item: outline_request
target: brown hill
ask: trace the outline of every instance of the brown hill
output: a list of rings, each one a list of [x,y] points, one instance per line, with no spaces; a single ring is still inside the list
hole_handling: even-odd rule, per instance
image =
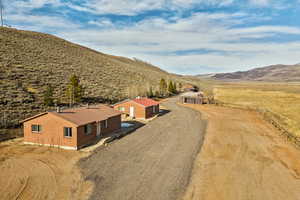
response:
[[[274,81],[278,82],[289,81],[300,81],[300,64],[295,64],[297,65],[274,65],[260,68],[256,68],[248,71],[242,71],[231,73],[223,73],[212,75],[211,78],[219,80],[223,80],[248,81]]]
[[[0,124],[11,125],[17,124],[19,120],[47,109],[42,105],[43,95],[46,87],[49,83],[55,88],[55,98],[61,102],[67,102],[66,93],[66,88],[70,75],[75,74],[79,76],[84,87],[87,99],[98,102],[103,101],[116,101],[126,97],[144,93],[151,85],[157,88],[160,78],[171,79],[177,82],[187,82],[183,77],[168,73],[152,65],[136,59],[131,59],[104,54],[79,45],[74,44],[51,35],[7,28],[0,28],[0,120]]]

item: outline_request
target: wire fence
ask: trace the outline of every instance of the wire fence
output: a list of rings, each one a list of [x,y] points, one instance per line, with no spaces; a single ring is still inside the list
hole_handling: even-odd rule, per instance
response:
[[[300,149],[300,137],[298,137],[294,134],[289,131],[288,130],[284,124],[283,119],[284,118],[275,113],[267,109],[264,109],[255,107],[239,105],[238,104],[226,103],[223,102],[218,100],[214,100],[216,105],[219,106],[225,107],[236,108],[247,110],[254,111],[260,114],[263,118],[266,121],[272,125],[278,130],[280,131],[282,137],[284,137],[286,141],[292,143],[296,148]]]

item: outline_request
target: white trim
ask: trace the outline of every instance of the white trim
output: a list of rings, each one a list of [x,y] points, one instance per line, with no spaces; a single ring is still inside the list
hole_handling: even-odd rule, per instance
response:
[[[53,147],[69,150],[78,150],[78,147],[63,146],[59,145],[42,144],[30,142],[24,142],[24,144],[33,145],[44,146]]]
[[[100,121],[96,123],[97,129],[97,135],[96,133],[97,137],[101,136],[101,121]]]
[[[131,106],[129,108],[129,116],[131,117],[135,117],[135,107]]]

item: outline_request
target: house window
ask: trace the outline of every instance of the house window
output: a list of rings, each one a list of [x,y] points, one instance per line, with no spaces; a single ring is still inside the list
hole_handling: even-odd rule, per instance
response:
[[[86,135],[90,135],[92,132],[92,125],[90,124],[88,124],[84,126],[84,131]]]
[[[125,111],[125,107],[119,107],[118,110],[124,112]]]
[[[70,127],[64,127],[64,136],[67,137],[72,137],[72,128]]]
[[[42,126],[40,125],[31,125],[31,128],[32,132],[39,133],[42,131]]]

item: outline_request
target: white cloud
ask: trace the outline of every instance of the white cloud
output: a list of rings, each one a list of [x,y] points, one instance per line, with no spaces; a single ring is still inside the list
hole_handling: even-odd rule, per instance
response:
[[[152,63],[172,72],[181,73],[200,73],[208,70],[215,71],[232,71],[271,64],[283,63],[290,64],[299,63],[300,42],[249,42],[245,41],[267,38],[284,34],[300,35],[300,27],[265,25],[246,27],[249,22],[266,22],[272,18],[256,14],[250,14],[245,12],[227,13],[210,13],[200,12],[184,18],[179,13],[171,19],[162,17],[149,17],[137,22],[131,22],[127,24],[112,21],[108,18],[91,19],[87,24],[94,25],[94,29],[85,29],[83,25],[79,25],[61,16],[40,16],[30,13],[30,9],[44,7],[48,2],[53,6],[59,6],[63,4],[58,0],[31,0],[27,6],[23,0],[16,6],[10,6],[8,17],[11,23],[17,25],[17,28],[28,29],[37,31],[54,33],[66,39],[106,53],[130,57],[136,57]],[[114,14],[134,15],[147,10],[160,9],[184,9],[198,5],[210,5],[221,6],[233,3],[233,0],[222,1],[218,0],[162,0],[126,1],[116,0],[112,1],[104,0],[89,0],[82,6],[68,3],[69,7],[73,6],[73,9],[101,14],[115,13]],[[256,5],[264,6],[268,5],[257,1]],[[190,52],[182,55],[175,52]]]
[[[15,0],[13,3],[9,0],[3,0],[3,3],[5,7],[6,12],[10,13],[11,12],[22,12],[22,13],[31,11],[33,9],[41,8],[45,6],[46,5],[51,5],[55,7],[62,6],[63,4],[59,1],[61,0]]]
[[[232,28],[233,23],[238,25],[249,18],[254,19],[253,16],[245,13],[235,13],[231,14],[221,13],[215,14],[203,13],[199,13],[183,19],[178,18],[176,22],[170,22],[166,19],[158,18],[147,19],[143,21],[125,28],[114,27],[106,30],[84,30],[61,33],[61,36],[106,53],[131,57],[137,57],[160,66],[169,71],[180,73],[200,73],[202,70],[201,66],[209,67],[213,71],[234,71],[234,69],[247,69],[251,67],[282,63],[290,64],[299,62],[300,42],[280,43],[276,43],[242,42],[243,39],[259,39],[283,33],[300,35],[300,28],[284,26],[259,26],[248,28]],[[185,55],[174,53],[179,51],[183,51],[197,50],[195,52]],[[206,51],[200,52],[196,52],[201,49]]]
[[[157,10],[178,10],[187,9],[191,8],[195,6],[217,6],[215,7],[226,6],[232,4],[235,0],[142,0],[144,1],[138,0],[86,0],[83,4],[79,5],[68,3],[67,4],[69,7],[79,11],[83,11],[101,15],[107,14],[126,15],[130,16],[139,14],[146,11]]]
[[[264,7],[270,5],[271,1],[272,0],[249,0],[250,4],[257,6],[263,6]]]
[[[88,24],[93,25],[100,26],[98,27],[106,28],[113,27],[114,25],[110,19],[106,18],[102,18],[98,20],[92,20],[88,22]]]

